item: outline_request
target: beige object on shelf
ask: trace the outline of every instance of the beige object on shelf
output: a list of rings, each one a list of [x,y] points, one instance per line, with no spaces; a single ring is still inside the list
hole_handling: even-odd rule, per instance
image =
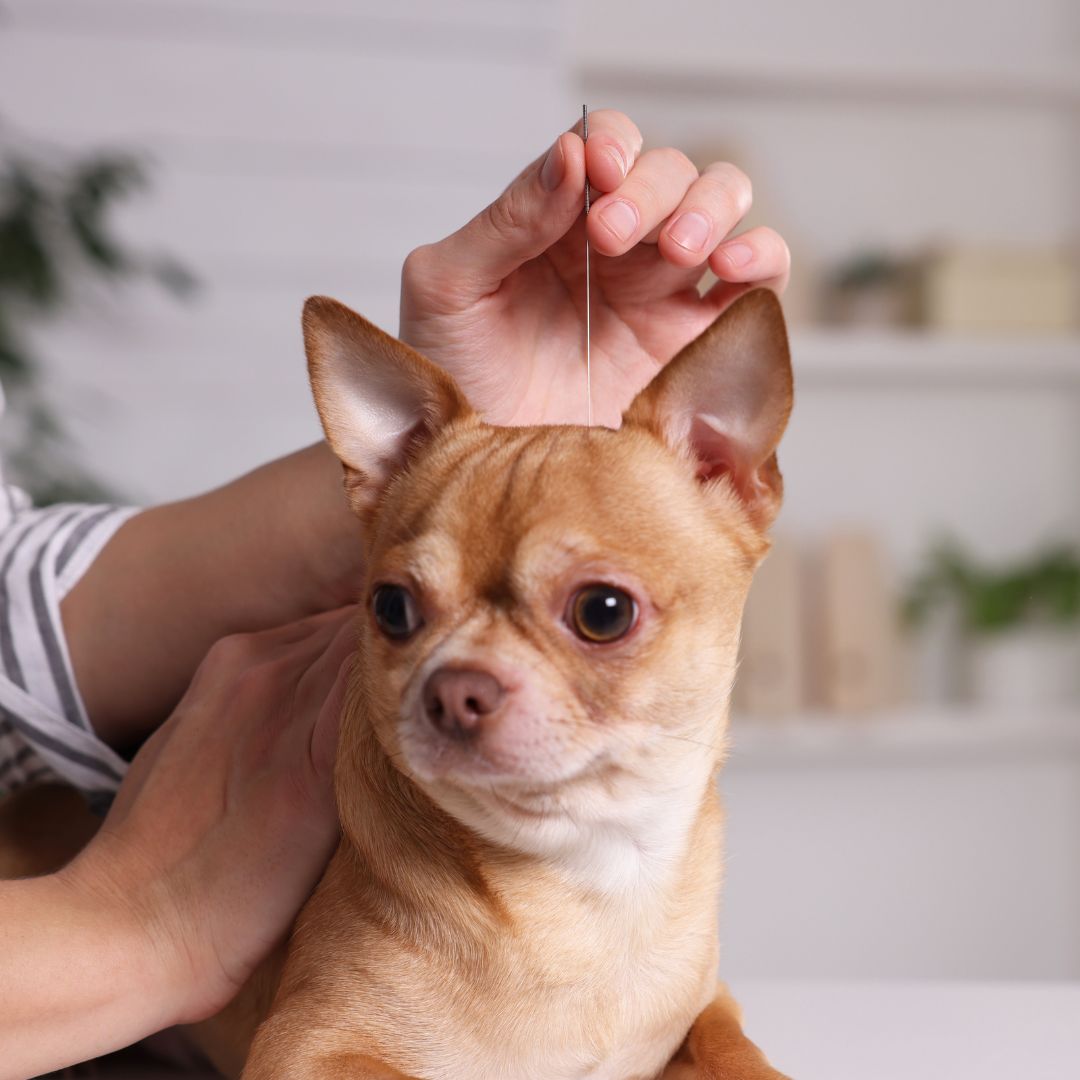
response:
[[[937,252],[926,259],[923,277],[923,312],[928,327],[945,331],[967,333],[1069,333],[1080,324],[1077,315],[1080,286],[1076,260],[1063,251],[998,251],[967,249],[954,249]]]
[[[786,716],[797,712],[806,706],[804,658],[804,604],[801,559],[798,547],[791,539],[781,537],[775,541],[772,549],[755,576],[744,613],[738,675],[736,680],[734,703],[737,712],[750,716]]]
[[[841,713],[861,713],[880,710],[896,700],[897,673],[896,668],[897,644],[896,602],[890,587],[886,556],[880,541],[873,533],[854,530],[834,533],[827,541],[823,552],[820,601],[821,605],[822,650],[820,684],[824,705]]]

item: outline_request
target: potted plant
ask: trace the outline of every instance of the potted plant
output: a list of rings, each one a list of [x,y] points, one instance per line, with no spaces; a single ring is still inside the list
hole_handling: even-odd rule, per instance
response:
[[[1054,546],[1010,565],[991,567],[978,563],[954,545],[939,545],[931,554],[924,569],[909,588],[904,607],[908,622],[924,630],[945,610],[951,610],[966,651],[969,691],[976,702],[989,707],[1050,706],[1078,700],[1080,693],[1080,552],[1068,545]]]
[[[0,388],[8,400],[0,440],[7,476],[28,491],[38,505],[70,500],[104,500],[113,494],[86,471],[47,390],[46,365],[37,350],[35,330],[70,313],[93,280],[125,281],[149,279],[176,295],[188,296],[196,283],[188,271],[171,257],[134,250],[115,236],[109,216],[114,207],[148,184],[143,160],[129,153],[110,151],[69,154],[14,142],[7,129],[0,125]]]
[[[837,325],[876,328],[911,326],[915,317],[915,277],[911,262],[884,252],[869,250],[853,255],[836,266],[826,281],[825,296],[826,321]]]

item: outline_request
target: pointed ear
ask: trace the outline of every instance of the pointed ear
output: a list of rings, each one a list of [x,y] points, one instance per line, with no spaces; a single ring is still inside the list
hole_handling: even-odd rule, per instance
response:
[[[354,511],[367,512],[391,478],[405,467],[411,455],[435,433],[453,419],[472,412],[452,379],[442,370],[341,303],[325,297],[311,297],[303,310],[303,330],[310,378],[317,410],[329,443],[345,467],[345,489]]]
[[[678,452],[696,460],[698,478],[705,483],[726,475],[758,527],[765,530],[777,513],[782,495],[782,480],[775,453],[789,416],[793,395],[789,347],[780,302],[770,290],[758,289],[744,295],[695,340],[685,347],[634,400],[624,417],[624,424],[647,428]]]

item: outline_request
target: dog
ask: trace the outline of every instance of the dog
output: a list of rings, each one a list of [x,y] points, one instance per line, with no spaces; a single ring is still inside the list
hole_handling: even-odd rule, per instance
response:
[[[319,886],[299,916],[271,1006],[251,1045],[243,1080],[653,1080],[784,1080],[742,1031],[738,1007],[716,979],[723,820],[714,780],[722,762],[743,604],[783,493],[776,451],[792,405],[792,373],[781,307],[772,292],[746,293],[664,368],[630,405],[619,429],[567,426],[503,428],[485,425],[444,371],[334,300],[312,297],[303,311],[305,343],[315,401],[329,443],[343,464],[345,494],[364,528],[367,562],[358,651],[344,707],[335,782],[344,837]]]

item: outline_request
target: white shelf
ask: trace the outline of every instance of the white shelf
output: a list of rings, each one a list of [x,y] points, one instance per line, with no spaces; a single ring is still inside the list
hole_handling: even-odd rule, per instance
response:
[[[735,717],[731,724],[732,750],[726,768],[825,767],[875,765],[912,765],[958,761],[1010,760],[1069,757],[1080,767],[1080,706],[1050,714],[1033,708],[1031,717],[1002,713],[987,713],[972,709],[907,709],[875,715],[844,717],[819,712],[782,720]]]
[[[1080,75],[1064,68],[1011,71],[937,68],[867,67],[836,63],[787,63],[778,67],[774,57],[756,60],[725,58],[709,66],[685,66],[677,70],[651,62],[587,62],[582,76],[586,94],[629,92],[659,95],[861,100],[865,101],[936,104],[950,102],[984,107],[1020,106],[1080,110]]]
[[[924,332],[794,330],[791,340],[796,386],[839,383],[938,384],[961,384],[967,386],[977,383],[1024,386],[1062,386],[1080,390],[1080,336],[1055,337],[979,338],[954,337]]]

